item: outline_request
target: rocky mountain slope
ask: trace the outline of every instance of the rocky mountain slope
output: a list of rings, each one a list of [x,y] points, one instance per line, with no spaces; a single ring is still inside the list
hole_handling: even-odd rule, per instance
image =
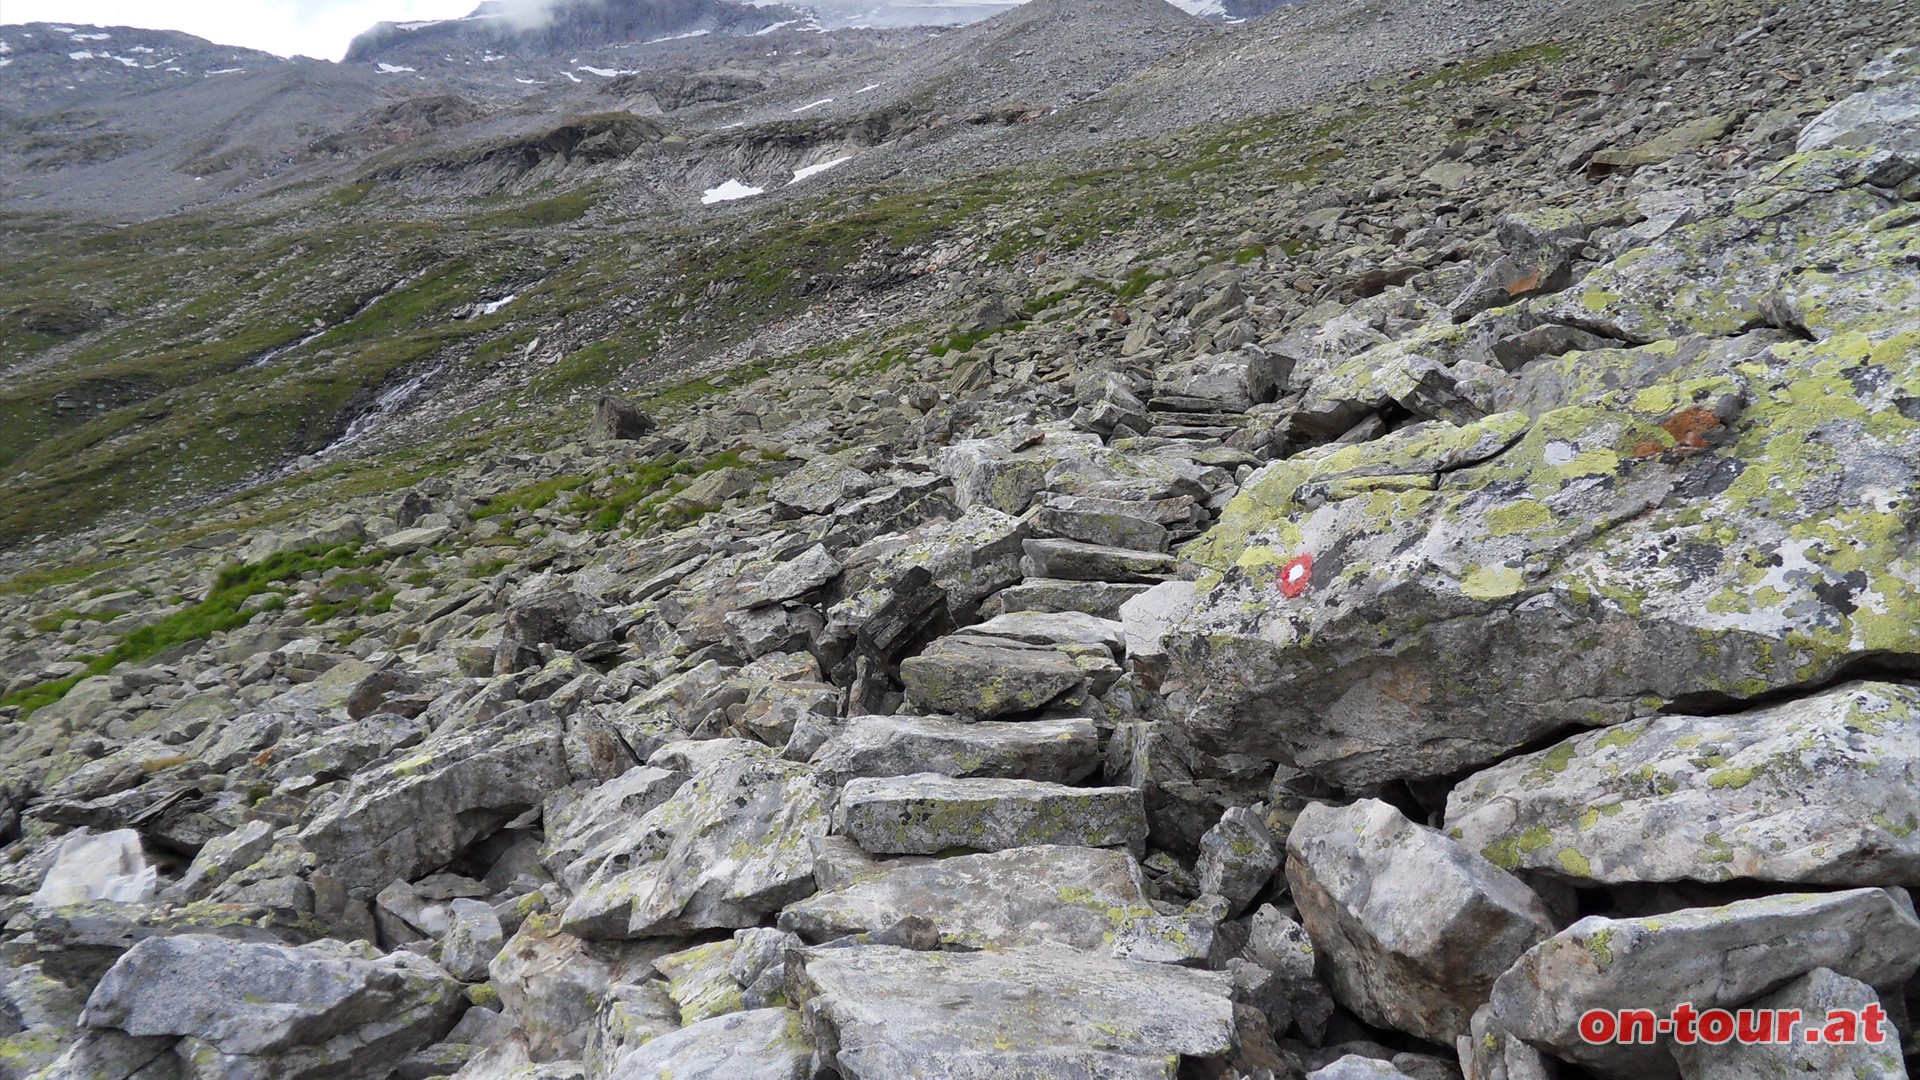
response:
[[[719,103],[650,83],[658,113],[564,116],[531,138],[447,102],[386,121],[434,130],[373,152],[355,183],[122,229],[12,218],[0,442],[12,562],[0,598],[0,1074],[25,1077],[1266,1078],[1905,1076],[1920,950],[1916,884],[1914,551],[1920,454],[1920,19],[1902,3],[1535,4],[1512,36],[1385,73],[1247,73],[1249,86],[1312,85],[1300,100],[1224,102],[1225,120],[1134,135],[1087,129],[1123,110],[1146,125],[1148,88],[1220,79],[1232,61],[1373,22],[1372,7],[1314,0],[1268,24],[1196,35],[1080,104],[1018,122],[832,116],[733,129],[673,121],[802,99],[804,79]],[[1682,1007],[1882,1010],[1889,1039],[1767,1044],[1583,1039],[1587,1011]],[[802,169],[853,148],[854,160],[701,208],[701,184]],[[974,176],[945,165],[971,146],[1009,163]],[[175,509],[136,526],[115,511],[172,497]]]

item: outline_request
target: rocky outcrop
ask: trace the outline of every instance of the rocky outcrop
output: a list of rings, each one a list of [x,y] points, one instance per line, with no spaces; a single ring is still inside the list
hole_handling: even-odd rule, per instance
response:
[[[382,957],[376,950],[325,943],[296,948],[195,935],[146,939],[125,954],[101,980],[88,1001],[81,1025],[94,1032],[118,1032],[137,1039],[169,1039],[180,1067],[202,1075],[278,1077],[384,1077],[396,1058],[440,1039],[463,1006],[454,981],[430,962],[403,952]]]
[[[620,322],[648,345],[633,382],[589,386],[606,350],[520,313],[644,262],[662,240],[566,193],[467,254],[494,275],[454,321],[490,336],[457,367],[487,396],[497,353],[578,396],[520,443],[313,470],[186,531],[99,538],[85,571],[37,571],[0,589],[0,1073],[51,1076],[635,1077],[1404,1077],[1526,1080],[1900,1071],[1893,1045],[1597,1043],[1580,1035],[1587,1009],[1879,1006],[1900,1029],[1920,948],[1912,835],[1916,376],[1911,53],[1876,60],[1855,86],[1786,9],[1753,26],[1705,4],[1713,48],[1660,48],[1645,11],[1609,8],[1647,58],[1520,49],[1394,78],[1361,128],[1330,106],[1261,128],[1173,137],[1124,169],[1075,179],[1116,203],[1087,221],[1032,219],[1017,194],[936,201],[938,226],[886,195],[850,219],[796,187],[767,251],[743,252],[728,233],[760,219],[732,206],[647,285],[621,279]],[[660,159],[626,160],[637,132],[690,161],[715,149],[615,117],[555,138],[637,191]],[[1902,24],[1879,2],[1831,17],[1818,42],[1883,40]],[[462,341],[426,314],[377,338],[399,353]],[[1011,104],[979,114],[1070,140],[1079,122]],[[1184,172],[1152,215],[1127,200],[1169,169]],[[750,310],[752,339],[709,336],[714,312]],[[641,384],[689,358],[701,377],[668,392]],[[1244,167],[1260,174],[1254,195],[1207,185]],[[1297,23],[1234,29],[1235,49]],[[1408,148],[1377,137],[1411,109]],[[1300,172],[1280,168],[1302,145],[1327,149]],[[1145,108],[1123,90],[1086,110]]]

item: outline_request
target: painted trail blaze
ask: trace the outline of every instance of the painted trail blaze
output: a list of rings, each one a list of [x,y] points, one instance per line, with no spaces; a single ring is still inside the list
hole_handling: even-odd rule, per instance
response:
[[[1277,584],[1282,595],[1287,598],[1296,598],[1306,592],[1309,587],[1314,560],[1310,553],[1301,553],[1285,564],[1277,574]]]

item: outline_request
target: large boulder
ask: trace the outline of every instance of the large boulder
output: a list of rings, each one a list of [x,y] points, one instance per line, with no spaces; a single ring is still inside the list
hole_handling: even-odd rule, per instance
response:
[[[589,435],[592,440],[602,442],[638,439],[652,432],[657,426],[656,421],[632,402],[612,395],[603,395],[596,399]]]
[[[1224,1058],[1235,1046],[1235,1022],[1230,981],[1226,975],[1157,964],[1115,960],[1054,945],[967,953],[919,952],[883,946],[809,949],[795,981],[815,1042],[826,1062],[847,1080],[978,1080],[985,1077],[1098,1077],[1104,1080],[1168,1080],[1184,1060]]]
[[[1920,883],[1920,689],[1889,683],[1854,683],[1793,701],[1728,716],[1653,716],[1571,739],[1543,751],[1514,758],[1472,776],[1449,794],[1447,832],[1504,867],[1551,874],[1578,883],[1753,879],[1843,885]]]
[[[780,914],[780,926],[813,941],[884,930],[912,917],[930,919],[942,945],[965,949],[1006,948],[1051,942],[1086,950],[1104,949],[1108,939],[1126,922],[1155,914],[1147,904],[1140,868],[1131,855],[1118,850],[1037,845],[890,868],[792,904]]]
[[[594,597],[559,583],[546,582],[516,594],[507,607],[494,670],[501,674],[540,668],[547,658],[542,651],[573,652],[612,638],[618,622]]]
[[[463,729],[445,729],[402,759],[357,773],[349,790],[302,831],[299,839],[331,876],[352,892],[367,895],[397,879],[412,880],[447,864],[467,845],[541,803],[550,792],[566,787],[568,779],[562,729],[550,712],[541,706],[512,711],[491,723]]]
[[[813,1051],[803,1034],[800,1014],[788,1008],[770,1008],[731,1013],[707,1019],[653,1039],[623,1058],[608,1074],[610,1080],[685,1080],[702,1076],[732,1080],[806,1080],[813,1075],[810,1066]]]
[[[1920,170],[1920,48],[1906,46],[1877,59],[1860,73],[1860,78],[1870,84],[1866,90],[1843,99],[1811,121],[1799,135],[1795,149],[1805,152],[1833,147],[1872,148],[1890,152],[1907,160],[1915,168]]]
[[[756,926],[766,914],[813,891],[812,838],[827,835],[833,793],[807,765],[781,760],[764,748],[720,759],[634,823],[625,855],[607,859],[582,886],[564,915],[567,930],[589,938],[631,938],[687,934],[704,929]]]
[[[94,901],[133,903],[150,900],[157,891],[157,871],[146,858],[138,831],[127,828],[94,835],[83,829],[61,840],[52,866],[29,901],[36,907],[49,908]]]
[[[325,941],[301,947],[235,941],[220,937],[184,935],[148,938],[133,947],[104,976],[89,999],[82,1023],[88,1029],[117,1031],[136,1038],[164,1036],[179,1039],[173,1051],[190,1075],[285,1080],[387,1077],[396,1059],[438,1040],[450,1028],[463,1005],[457,982],[426,959],[402,951],[385,957],[370,949]]]
[[[1650,1010],[1657,1017],[1667,1017],[1683,1002],[1698,1010],[1736,1007],[1820,967],[1894,993],[1920,968],[1920,922],[1904,890],[1858,889],[1834,893],[1781,895],[1639,918],[1586,917],[1530,950],[1495,982],[1491,1001],[1500,1027],[1553,1055],[1615,1080],[1676,1077],[1670,1035],[1646,1043],[1590,1042],[1581,1035],[1580,1020],[1589,1010]]]
[[[1698,1040],[1674,1047],[1674,1055],[1686,1080],[1776,1080],[1788,1077],[1833,1077],[1851,1080],[1903,1080],[1907,1075],[1899,1037],[1873,987],[1825,968],[1817,968],[1780,989],[1741,1007],[1759,1011],[1779,1022],[1790,1010],[1803,1019],[1797,1025],[1768,1042],[1729,1041],[1716,1044]],[[1861,1019],[1851,1033],[1845,1020],[1830,1030],[1828,1020],[1838,1012]],[[1814,1028],[1826,1035],[1852,1036],[1808,1041]],[[1878,1020],[1865,1019],[1877,1009]]]
[[[1488,999],[1496,978],[1531,947],[1554,932],[1544,904],[1522,882],[1437,832],[1411,823],[1385,802],[1365,800],[1344,808],[1312,803],[1301,813],[1287,840],[1286,876],[1323,973],[1339,1001],[1370,1022],[1447,1044],[1468,1031],[1474,1011]]]
[[[1920,590],[1906,540],[1920,525],[1920,414],[1909,405],[1920,387],[1920,282],[1902,265],[1912,229],[1875,225],[1886,207],[1860,174],[1867,152],[1831,150],[1792,159],[1721,214],[1622,257],[1555,301],[1548,317],[1639,345],[1538,361],[1521,371],[1511,410],[1467,424],[1412,424],[1368,443],[1311,450],[1261,468],[1227,507],[1217,528],[1182,552],[1198,575],[1199,605],[1165,636],[1175,714],[1203,747],[1289,761],[1343,787],[1448,775],[1497,759],[1565,727],[1613,724],[1669,706],[1713,705],[1824,681],[1865,660],[1920,655]],[[1777,253],[1818,249],[1837,270],[1817,273]]]

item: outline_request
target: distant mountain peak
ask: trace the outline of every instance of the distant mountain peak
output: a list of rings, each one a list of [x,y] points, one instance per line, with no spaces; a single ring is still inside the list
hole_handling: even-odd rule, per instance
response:
[[[472,52],[527,58],[567,50],[643,44],[693,33],[748,34],[808,18],[805,11],[778,4],[754,5],[723,0],[559,0],[553,3],[529,3],[522,0],[486,0],[462,18],[419,22],[382,22],[353,39],[343,62],[417,67],[466,62]]]

